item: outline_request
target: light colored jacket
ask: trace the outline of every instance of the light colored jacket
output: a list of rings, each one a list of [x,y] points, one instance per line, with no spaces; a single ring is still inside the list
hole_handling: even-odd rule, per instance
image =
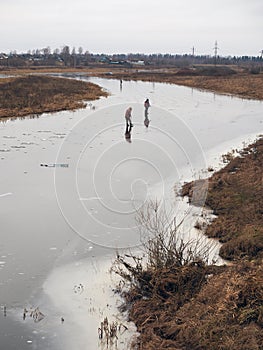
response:
[[[125,118],[128,120],[132,119],[131,118],[131,114],[132,108],[130,107],[126,110],[125,114]]]

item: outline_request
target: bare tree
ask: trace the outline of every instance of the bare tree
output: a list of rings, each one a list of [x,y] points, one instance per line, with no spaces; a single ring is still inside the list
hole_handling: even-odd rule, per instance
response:
[[[69,45],[68,47],[67,45],[63,47],[61,51],[61,56],[64,62],[65,67],[66,66],[70,65],[70,50]]]
[[[45,57],[47,57],[51,54],[51,50],[49,46],[44,48],[43,47],[42,51]]]
[[[73,62],[73,67],[75,68],[77,63],[76,50],[74,46],[71,53],[71,55]]]

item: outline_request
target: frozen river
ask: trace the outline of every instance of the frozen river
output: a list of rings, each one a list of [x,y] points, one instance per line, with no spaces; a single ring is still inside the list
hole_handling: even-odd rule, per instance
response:
[[[117,312],[111,304],[114,284],[107,272],[117,248],[132,248],[140,245],[141,238],[135,219],[136,211],[151,198],[158,198],[170,214],[182,218],[188,214],[187,204],[174,195],[183,182],[205,176],[208,166],[220,166],[220,155],[253,140],[263,132],[263,103],[255,101],[249,101],[167,84],[140,82],[123,82],[122,87],[117,80],[91,78],[92,82],[99,84],[110,92],[110,96],[94,102],[85,109],[72,112],[61,112],[33,118],[10,120],[0,123],[0,170],[0,206],[1,218],[0,241],[0,347],[9,350],[39,349],[64,350],[97,349],[97,327],[102,318]],[[132,113],[133,125],[131,142],[126,141],[124,135],[125,129],[124,112],[130,105],[133,109]],[[27,313],[23,320],[23,308],[34,310],[37,306],[44,315],[44,319],[36,323]],[[149,112],[150,126],[145,128],[143,102],[146,98],[150,99],[151,106]],[[117,349],[127,349],[126,338]]]

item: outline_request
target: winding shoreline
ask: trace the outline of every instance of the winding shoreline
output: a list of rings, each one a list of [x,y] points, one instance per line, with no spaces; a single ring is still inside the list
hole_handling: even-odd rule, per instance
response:
[[[18,118],[33,115],[40,115],[44,113],[51,113],[66,110],[75,110],[80,108],[84,108],[88,105],[83,101],[92,101],[100,98],[101,97],[107,97],[108,93],[102,90],[102,88],[95,84],[78,80],[38,75],[25,75],[27,76],[22,76],[0,79],[0,120],[5,120],[8,118]]]
[[[244,99],[251,99],[263,101],[263,72],[256,74],[251,74],[245,69],[235,66],[232,69],[233,73],[228,73],[226,66],[211,67],[208,65],[203,68],[204,72],[201,74],[197,72],[201,69],[194,68],[190,69],[185,69],[161,67],[152,67],[132,68],[128,69],[117,67],[94,67],[77,69],[67,68],[46,67],[38,68],[16,69],[3,70],[0,72],[7,75],[20,76],[28,76],[32,74],[57,73],[73,74],[90,77],[100,77],[110,79],[157,82],[166,83],[185,86],[206,91],[238,97]],[[101,96],[105,96],[104,92],[97,91],[95,97],[89,99],[94,99]],[[5,78],[0,78],[0,84],[7,79]],[[81,108],[75,106],[67,109]],[[217,68],[220,72],[217,73]],[[83,96],[82,99],[87,97]]]
[[[242,266],[236,266],[239,268],[236,270],[233,268],[231,272],[230,270],[226,276],[221,275],[221,277],[220,281],[217,281],[214,277],[213,279],[213,283],[215,284],[210,285],[210,293],[208,289],[206,289],[206,290],[202,295],[198,297],[198,299],[193,300],[193,303],[188,305],[188,312],[190,316],[191,306],[193,306],[193,310],[195,310],[197,315],[198,314],[198,310],[201,309],[200,304],[203,308],[202,311],[204,312],[200,315],[199,313],[200,318],[201,316],[201,322],[200,319],[194,319],[194,317],[186,317],[186,318],[182,320],[183,316],[183,311],[181,310],[180,314],[180,318],[177,314],[176,319],[176,325],[173,324],[169,321],[173,321],[174,314],[172,314],[171,318],[170,318],[167,326],[167,323],[162,323],[158,321],[158,324],[152,322],[153,324],[151,325],[150,323],[151,319],[146,320],[149,316],[149,315],[144,319],[142,320],[143,328],[144,330],[146,325],[146,324],[150,324],[150,326],[155,326],[158,331],[159,336],[160,332],[164,332],[165,338],[169,337],[169,334],[172,335],[176,334],[177,337],[177,330],[182,331],[183,327],[187,328],[187,326],[189,326],[187,330],[188,330],[190,335],[194,335],[195,337],[192,336],[192,341],[196,343],[198,346],[198,341],[200,346],[200,339],[196,336],[199,336],[194,332],[194,325],[198,331],[197,325],[201,323],[207,316],[207,310],[206,310],[204,305],[209,305],[214,312],[214,313],[210,318],[208,321],[212,320],[212,316],[217,316],[217,317],[221,316],[223,317],[219,320],[224,320],[224,315],[226,314],[217,314],[218,307],[217,303],[216,305],[212,304],[213,300],[213,298],[210,299],[209,296],[211,296],[215,290],[223,290],[225,284],[226,287],[231,287],[231,283],[227,284],[228,281],[233,283],[234,285],[234,280],[230,279],[233,277],[237,279],[240,284],[244,287],[248,284],[249,280],[247,278],[249,276],[245,276],[246,278],[244,278],[244,272],[242,269]],[[245,323],[247,314],[244,312],[248,310],[247,309],[238,308],[240,309],[234,309],[234,310],[233,314],[234,314],[237,320],[238,320],[246,326],[248,324],[246,323]],[[214,344],[211,343],[211,347],[212,346],[219,343],[217,342],[221,340],[217,338],[216,335],[208,333],[211,331],[211,321],[210,324],[208,323],[209,327],[203,327],[205,328],[199,330],[203,337],[209,335],[211,336],[211,338],[214,342]],[[257,274],[260,270],[257,271],[257,267],[252,264],[248,264],[245,268],[254,277],[258,279]],[[220,325],[216,324],[214,324],[214,326],[215,332],[220,331],[221,333],[227,330],[225,329],[227,328],[220,328]],[[235,287],[236,289],[233,290],[233,296],[231,293],[230,297],[231,296],[230,301],[234,299],[231,299],[231,298],[236,296],[236,292],[237,294],[240,290],[236,284]],[[223,301],[221,298],[220,302],[220,306],[223,304],[223,307],[229,308],[230,311],[233,311],[230,307],[232,304],[223,303],[224,299]],[[249,314],[249,318],[250,316],[254,323],[255,321],[255,314],[253,314],[254,310],[254,309],[249,308],[249,313],[251,310],[251,314]],[[203,301],[205,298],[209,299],[210,304],[207,303],[207,304]],[[208,347],[209,343],[207,345],[203,345],[205,350],[210,348]],[[249,322],[249,324],[251,334],[253,330],[251,325]],[[261,328],[259,324],[259,327],[255,327],[256,331]],[[229,346],[230,349],[234,349],[233,344],[233,342],[230,348]],[[150,314],[152,314],[152,310],[150,307]],[[238,299],[237,302],[241,302],[243,301]],[[161,350],[161,344],[160,342],[160,347],[157,348]],[[149,331],[150,332],[155,331],[154,329]],[[190,326],[193,325],[192,329],[191,330]],[[242,331],[244,327],[240,327]],[[147,349],[147,347],[143,347],[143,349]],[[256,314],[257,317],[261,315],[257,314]],[[172,340],[168,338],[169,342]],[[218,298],[220,298],[220,295],[218,295]],[[195,305],[194,302],[198,302]],[[158,320],[161,320],[160,316]],[[150,342],[149,344],[148,343],[150,349]],[[174,328],[176,330],[173,332]],[[236,302],[236,299],[233,300]],[[183,334],[182,338],[185,335]],[[243,288],[241,291],[243,292]],[[259,338],[260,340],[260,336],[259,334]],[[224,326],[226,327],[225,323]],[[242,311],[242,313],[239,312]],[[228,314],[225,315],[228,316]],[[144,321],[147,320],[147,322]],[[196,325],[194,323],[196,322]],[[232,334],[229,335],[232,336]],[[242,278],[243,275],[243,280]],[[229,301],[228,299],[227,302]],[[160,304],[162,307],[161,303]],[[170,329],[173,328],[172,330]],[[189,332],[191,331],[192,333]]]

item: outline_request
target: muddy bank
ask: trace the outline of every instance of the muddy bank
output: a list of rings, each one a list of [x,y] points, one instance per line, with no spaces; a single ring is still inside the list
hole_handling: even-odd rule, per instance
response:
[[[26,76],[0,79],[0,119],[21,117],[29,115],[40,114],[65,110],[73,110],[86,107],[86,103],[83,101],[92,101],[108,94],[98,86],[91,83],[69,79],[40,76],[35,76],[30,75]]]

